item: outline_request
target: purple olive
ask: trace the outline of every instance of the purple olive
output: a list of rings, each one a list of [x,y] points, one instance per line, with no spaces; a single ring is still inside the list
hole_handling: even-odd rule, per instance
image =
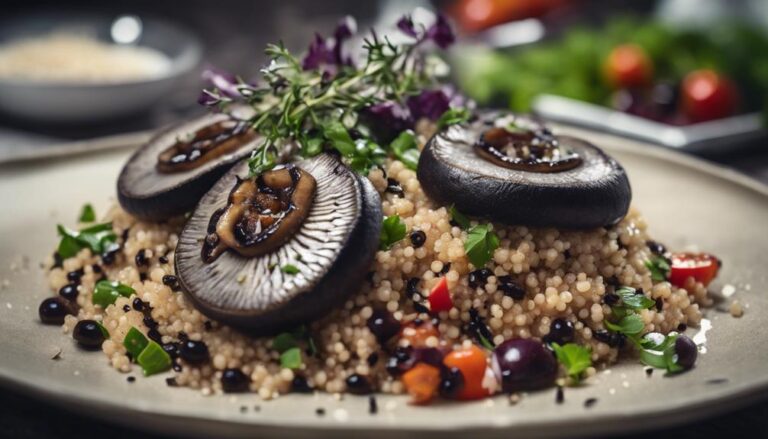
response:
[[[497,378],[501,383],[503,391],[509,393],[518,391],[539,389],[551,386],[557,377],[558,369],[558,364],[553,354],[541,342],[529,339],[512,339],[505,342],[495,348],[492,360],[492,366]]]
[[[677,357],[676,363],[685,370],[687,370],[693,367],[697,359],[698,351],[696,344],[688,337],[680,334],[675,341],[674,349]]]

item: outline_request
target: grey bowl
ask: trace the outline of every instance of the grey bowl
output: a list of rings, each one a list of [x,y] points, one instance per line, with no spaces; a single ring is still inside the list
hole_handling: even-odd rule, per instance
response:
[[[200,61],[202,53],[201,45],[195,36],[183,28],[161,20],[149,18],[140,18],[144,29],[135,44],[155,49],[167,55],[171,62],[171,67],[165,75],[145,80],[117,82],[48,82],[0,78],[0,112],[19,118],[43,122],[68,123],[92,122],[137,113],[152,106],[170,93],[181,78],[193,71]],[[93,33],[99,40],[110,41],[110,27],[116,17],[92,15],[56,14],[50,13],[5,20],[0,25],[0,45],[16,39],[44,34],[59,28],[75,28]]]

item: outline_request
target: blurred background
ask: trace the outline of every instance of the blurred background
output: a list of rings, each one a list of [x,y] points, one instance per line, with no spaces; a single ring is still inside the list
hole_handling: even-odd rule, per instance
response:
[[[0,163],[92,152],[96,148],[131,146],[157,128],[205,112],[195,101],[205,84],[200,73],[211,65],[252,79],[265,61],[263,46],[281,39],[290,50],[301,52],[316,32],[329,34],[342,15],[354,15],[362,32],[371,27],[389,29],[401,14],[415,11],[438,10],[449,16],[459,35],[458,44],[443,54],[451,69],[452,80],[480,105],[537,113],[545,118],[636,138],[655,146],[701,156],[768,183],[768,34],[768,0],[442,0],[426,1],[384,0],[283,0],[276,2],[250,0],[135,0],[127,2],[4,0],[0,24]],[[15,395],[1,395],[0,404],[14,408],[0,412],[0,422],[15,437],[62,437],[58,429],[83,428],[77,420],[63,414],[49,426],[32,421],[39,415],[37,404]],[[732,431],[766,432],[766,404],[700,425],[666,432],[683,438]]]
[[[553,120],[605,130],[706,157],[735,167],[768,182],[768,159],[759,146],[765,142],[768,101],[768,2],[761,0],[591,0],[428,0],[332,1],[286,0],[279,2],[232,0],[216,2],[198,0],[110,2],[5,0],[0,25],[0,162],[67,153],[67,142],[153,129],[202,112],[195,100],[204,84],[200,74],[205,66],[215,66],[251,79],[264,63],[264,45],[279,38],[292,50],[301,52],[315,32],[329,33],[342,15],[356,16],[360,30],[391,27],[399,15],[420,8],[440,11],[449,16],[460,35],[459,43],[443,55],[451,66],[451,77],[477,104],[534,112]]]

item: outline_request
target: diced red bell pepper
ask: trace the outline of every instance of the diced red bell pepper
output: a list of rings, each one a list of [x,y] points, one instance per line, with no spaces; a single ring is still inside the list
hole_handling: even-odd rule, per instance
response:
[[[430,306],[430,311],[433,313],[450,310],[453,306],[453,302],[451,298],[447,283],[447,279],[443,276],[432,290],[428,298]]]

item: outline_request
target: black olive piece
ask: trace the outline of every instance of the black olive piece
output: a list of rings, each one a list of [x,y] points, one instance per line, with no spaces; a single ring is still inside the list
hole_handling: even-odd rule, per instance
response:
[[[394,194],[400,197],[404,197],[404,191],[402,187],[398,181],[392,178],[387,178],[387,183],[386,192]]]
[[[680,366],[685,370],[691,369],[695,364],[698,353],[698,349],[695,343],[688,337],[682,334],[677,337],[674,346],[674,351],[676,355],[676,364]]]
[[[59,295],[65,299],[69,301],[74,302],[79,294],[79,290],[78,285],[71,283],[63,286],[59,291]]]
[[[556,403],[561,405],[564,401],[564,388],[561,386],[557,386],[556,395]]]
[[[182,340],[179,351],[180,351],[180,358],[192,365],[199,365],[209,361],[209,351],[206,344],[201,341],[196,341],[187,339],[185,340],[180,336]]]
[[[135,261],[135,265],[138,267],[144,267],[149,266],[149,260],[146,256],[146,249],[140,249],[136,254],[134,259]]]
[[[647,243],[646,244],[653,255],[663,256],[667,251],[666,247],[662,244],[655,241],[649,240],[645,242]]]
[[[368,399],[369,405],[369,412],[370,414],[374,414],[378,413],[378,404],[375,395],[370,395]]]
[[[153,329],[157,327],[158,326],[158,322],[154,320],[151,316],[144,316],[143,321],[144,325],[151,329]]]
[[[469,286],[476,289],[477,288],[484,287],[487,282],[488,278],[494,274],[490,269],[486,268],[475,270],[469,273],[468,280]]]
[[[176,288],[178,280],[176,276],[172,275],[164,275],[162,279],[163,284],[172,288]]]
[[[367,357],[366,362],[369,366],[370,367],[372,367],[376,365],[379,359],[379,355],[377,352],[373,352]]]
[[[209,318],[243,329],[254,335],[264,335],[278,333],[320,318],[344,302],[363,282],[378,248],[381,228],[381,198],[368,179],[359,176],[333,156],[323,154],[293,164],[309,174],[318,182],[311,210],[294,236],[287,236],[278,253],[250,258],[227,251],[208,264],[201,258],[202,246],[199,239],[204,236],[212,213],[227,203],[230,192],[240,178],[248,173],[248,164],[244,161],[234,167],[203,197],[182,231],[176,251],[175,266],[180,288],[198,309]],[[243,283],[241,273],[268,273],[271,265],[296,264],[296,260],[282,260],[294,254],[302,254],[306,262],[301,262],[300,283],[293,275],[281,276],[253,275]]]
[[[414,310],[418,313],[423,314],[429,313],[430,310],[426,306],[419,302],[414,302],[413,305]]]
[[[593,333],[594,338],[601,342],[605,343],[611,347],[623,347],[626,341],[626,335],[618,333],[610,332],[606,330],[594,330]]]
[[[169,262],[168,258],[165,256],[160,256],[158,259],[158,261],[162,264],[168,264]]]
[[[524,288],[516,281],[509,275],[505,275],[497,277],[497,284],[498,288],[502,291],[504,295],[510,297],[515,300],[521,300],[525,298],[526,292]]]
[[[178,382],[177,382],[175,377],[168,377],[170,378],[166,378],[166,385],[170,387],[176,387],[178,386]]]
[[[657,311],[662,311],[664,303],[661,297],[660,297],[656,299],[655,300],[655,307]]]
[[[320,416],[324,416],[326,412],[325,409],[321,408],[317,408],[315,411],[316,415]]]
[[[179,361],[174,360],[172,363],[172,369],[176,372],[180,372],[184,369],[183,368],[178,362]]]
[[[162,340],[162,336],[159,331],[155,326],[154,328],[150,328],[147,332],[147,337],[151,340],[161,345],[163,344]]]
[[[426,241],[426,235],[423,231],[419,230],[413,230],[410,235],[410,240],[414,248],[419,248],[423,246]]]
[[[306,378],[302,375],[294,375],[291,385],[291,392],[296,393],[311,393],[313,390],[309,384]]]
[[[124,313],[125,311],[126,313],[130,311],[131,309],[132,308],[128,305],[124,305],[122,309]]]
[[[685,332],[687,329],[687,325],[684,323],[680,323],[677,328],[677,331],[680,332]]]
[[[387,360],[386,369],[388,373],[394,376],[400,376],[414,365],[415,361],[412,354],[414,350],[410,347],[398,347]]]
[[[626,215],[631,199],[631,189],[625,170],[617,161],[589,142],[569,136],[555,136],[555,140],[566,149],[575,152],[581,159],[581,164],[571,169],[548,173],[511,169],[497,165],[477,154],[474,147],[482,135],[489,128],[480,123],[453,125],[431,138],[421,153],[417,170],[417,176],[425,193],[434,201],[442,205],[453,205],[464,214],[488,219],[506,224],[515,224],[539,227],[555,227],[567,229],[589,229],[615,224]],[[529,118],[519,116],[514,120],[536,124]],[[509,116],[503,112],[491,115],[497,118]]]
[[[82,268],[77,270],[71,271],[67,273],[67,279],[70,283],[74,283],[79,284],[84,273],[84,271]]]
[[[598,402],[597,398],[589,398],[584,401],[584,407],[589,408],[593,406]]]
[[[479,313],[476,308],[470,308],[469,312],[470,316],[470,321],[467,328],[467,333],[471,336],[480,344],[484,344],[482,340],[486,341],[493,344],[493,336],[490,330]]]
[[[455,398],[460,393],[464,386],[464,379],[463,375],[459,369],[455,367],[450,368],[443,368],[441,371],[441,379],[439,385],[439,394],[445,398]]]
[[[49,297],[42,301],[38,310],[41,322],[45,324],[60,325],[64,323],[64,319],[66,315],[74,315],[75,313],[74,307],[66,300],[60,297]]]
[[[563,318],[556,318],[551,322],[550,331],[544,338],[545,343],[556,343],[562,346],[573,341],[575,332],[574,327],[572,322]]]
[[[222,390],[227,393],[236,393],[247,392],[249,389],[250,379],[239,369],[229,368],[231,369],[225,369],[222,373],[221,380]]]
[[[180,354],[180,343],[175,342],[171,342],[169,343],[165,343],[161,345],[164,351],[173,359],[178,358]]]
[[[127,382],[131,383],[135,382],[136,378],[133,376],[128,376],[126,379]]]
[[[133,309],[137,311],[143,311],[145,303],[140,299],[135,297],[132,303]]]
[[[439,272],[435,273],[440,277],[446,274],[450,271],[451,265],[451,264],[449,261],[448,263],[444,263],[442,268]]]
[[[606,305],[611,306],[618,304],[620,300],[619,296],[613,293],[608,293],[603,296],[603,301]]]
[[[101,266],[97,264],[92,264],[91,268],[94,273],[102,273],[102,271],[103,271]]]
[[[371,317],[367,321],[367,326],[371,332],[382,345],[400,332],[401,326],[400,322],[388,311],[380,308],[377,308],[373,310]]]
[[[140,281],[144,282],[145,281],[149,278],[148,277],[147,273],[143,272],[139,272],[139,275]]]
[[[213,328],[213,324],[210,320],[206,320],[204,323],[204,327],[205,331],[210,332]]]
[[[202,129],[230,119],[229,115],[220,113],[206,115],[180,124],[160,133],[133,154],[121,171],[117,184],[118,199],[122,207],[128,212],[141,219],[155,221],[163,220],[186,213],[192,210],[200,199],[228,169],[245,157],[262,142],[258,135],[246,134],[232,140],[239,143],[234,151],[214,158],[198,167],[177,172],[161,172],[158,168],[158,157],[181,139],[187,138]],[[240,118],[250,116],[237,114]]]
[[[73,330],[73,337],[81,347],[88,349],[96,349],[100,348],[105,339],[104,333],[98,323],[92,320],[80,320],[75,326]]]
[[[359,395],[370,394],[372,391],[372,387],[369,379],[365,376],[356,373],[348,376],[345,381],[346,383],[348,393]]]
[[[407,280],[406,286],[406,292],[411,300],[413,300],[414,296],[421,293],[419,287],[420,278],[414,277]]]

